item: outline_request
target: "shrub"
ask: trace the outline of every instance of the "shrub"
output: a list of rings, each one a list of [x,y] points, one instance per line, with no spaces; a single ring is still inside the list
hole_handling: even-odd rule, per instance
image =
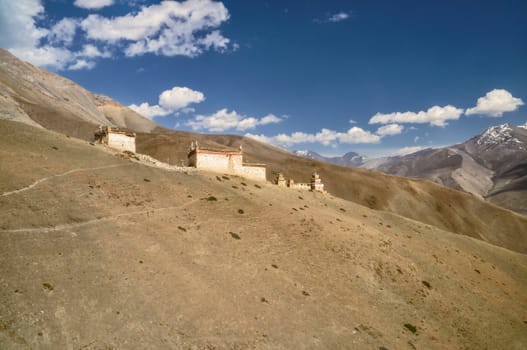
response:
[[[409,323],[405,323],[404,326],[407,329],[411,332],[415,334],[417,331],[417,330],[416,326],[413,325]]]
[[[377,207],[377,199],[374,195],[370,195],[366,198],[366,202],[369,208],[372,209],[373,209]]]
[[[429,289],[431,289],[431,286],[429,282],[423,280],[422,283],[424,286],[425,286]]]
[[[240,214],[244,214],[244,210],[242,209],[238,209],[238,213]]]
[[[237,240],[240,240],[241,238],[238,234],[233,232],[229,232],[229,233],[231,236],[233,238]]]
[[[178,229],[184,232],[188,231],[184,228],[185,227],[178,226]]]

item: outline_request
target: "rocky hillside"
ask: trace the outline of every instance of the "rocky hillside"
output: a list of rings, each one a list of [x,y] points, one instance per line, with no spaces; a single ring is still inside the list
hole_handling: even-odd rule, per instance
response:
[[[505,124],[489,128],[481,134],[461,144],[437,149],[428,149],[404,156],[387,158],[381,164],[376,164],[374,168],[389,174],[430,179],[438,183],[474,194],[500,205],[527,215],[527,130],[525,126],[516,126]]]
[[[55,130],[69,135],[86,139],[93,137],[93,130],[99,125],[110,125],[145,132],[153,130],[157,125],[126,107],[105,96],[93,94],[72,81],[58,75],[36,67],[18,59],[7,51],[0,49],[0,119],[14,120]]]
[[[328,195],[281,188],[222,174],[172,172],[152,167],[100,146],[16,122],[0,121],[0,208],[0,348],[7,349],[339,349],[521,349],[527,347],[527,256],[382,210],[376,210]],[[416,198],[437,185],[426,182],[402,179],[400,185],[412,187]],[[515,215],[503,210],[480,213],[504,225]],[[382,191],[394,191],[392,177],[382,175]],[[469,201],[457,208],[462,211],[472,206]],[[527,232],[524,222],[519,232]]]

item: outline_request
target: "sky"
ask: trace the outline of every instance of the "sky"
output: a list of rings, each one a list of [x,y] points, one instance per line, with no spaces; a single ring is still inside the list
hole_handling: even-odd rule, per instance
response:
[[[0,0],[0,45],[20,58],[69,78],[91,91],[107,95],[165,127],[196,132],[246,135],[290,150],[307,149],[326,155],[341,155],[352,150],[370,157],[407,153],[429,147],[437,147],[463,142],[491,126],[506,123],[518,125],[527,123],[527,0],[380,1],[276,0],[271,1],[245,0],[214,1],[210,0],[164,1],[140,0]]]

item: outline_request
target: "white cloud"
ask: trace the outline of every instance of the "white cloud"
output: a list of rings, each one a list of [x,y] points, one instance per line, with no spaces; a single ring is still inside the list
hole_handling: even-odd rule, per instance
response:
[[[519,98],[513,97],[511,93],[503,89],[494,89],[489,92],[483,97],[478,98],[476,107],[467,109],[466,114],[469,115],[477,114],[482,115],[487,115],[493,117],[501,117],[504,112],[508,112],[515,111],[520,106],[525,103]]]
[[[94,45],[90,44],[86,44],[85,46],[84,44],[82,51],[80,52],[80,56],[92,58],[99,57],[103,57],[107,58],[111,56],[110,52],[102,52]]]
[[[326,146],[334,145],[336,142],[341,143],[355,144],[366,143],[377,143],[381,140],[381,136],[373,134],[370,132],[357,127],[352,127],[346,132],[338,132],[324,128],[314,134],[299,132],[294,132],[290,134],[280,134],[273,136],[258,135],[247,133],[245,136],[254,138],[260,141],[281,146],[292,146],[297,144],[314,143],[319,143]]]
[[[269,144],[273,144],[273,139],[262,134],[259,135],[255,134],[247,133],[243,136],[252,138],[260,142]]]
[[[414,112],[403,112],[405,113],[398,112],[386,114],[378,113],[373,116],[369,121],[369,124],[378,124],[401,123],[428,123],[433,126],[446,126],[448,120],[455,120],[459,119],[463,112],[463,110],[450,105],[442,107],[438,106],[433,106],[426,111]]]
[[[89,61],[82,59],[80,59],[76,61],[76,62],[69,66],[68,67],[69,70],[80,70],[84,69],[89,70],[94,68],[95,66],[95,62],[91,61]]]
[[[327,20],[330,22],[334,22],[332,23],[343,21],[349,18],[350,17],[348,13],[343,12],[339,12],[329,16]]]
[[[321,18],[315,18],[313,21],[316,23],[335,23],[340,22],[346,20],[350,18],[350,14],[346,12],[341,11],[333,14],[328,14],[324,17],[326,18],[319,19]]]
[[[205,96],[202,92],[196,91],[186,87],[179,87],[175,86],[170,90],[166,90],[161,93],[159,97],[159,105],[165,109],[173,111],[184,108],[193,103],[199,103],[205,100]]]
[[[74,5],[81,8],[90,9],[99,9],[108,6],[113,5],[114,1],[115,0],[74,0]]]
[[[282,121],[282,118],[280,118],[273,114],[269,114],[260,119],[260,125],[265,125],[274,123],[278,123]]]
[[[194,111],[194,109],[188,106],[194,103],[199,103],[205,100],[205,96],[202,92],[191,89],[187,87],[180,87],[176,86],[169,90],[163,91],[159,96],[158,105],[150,105],[146,102],[142,103],[139,105],[133,104],[128,107],[147,118],[151,119],[157,116],[164,116],[179,111],[183,113],[188,113]]]
[[[352,127],[345,133],[338,133],[339,142],[344,143],[356,144],[357,143],[377,143],[381,140],[380,136],[372,134],[371,132],[363,130],[362,128],[356,127]]]
[[[108,18],[97,15],[91,15],[82,21],[81,26],[86,32],[88,38],[114,44],[121,42],[125,43],[125,55],[130,56],[142,55],[146,53],[153,53],[168,56],[182,55],[192,57],[196,56],[208,49],[214,49],[220,51],[227,49],[231,39],[223,37],[217,29],[221,24],[229,19],[229,12],[222,3],[209,0],[188,0],[183,2],[171,1],[164,1],[159,4],[143,7],[138,13],[131,13],[120,17]]]
[[[379,127],[375,134],[382,136],[393,135],[401,134],[404,129],[404,126],[397,124],[389,124]]]
[[[42,0],[18,0],[14,1],[0,0],[0,47],[7,49],[18,57],[35,65],[58,69],[91,69],[97,62],[96,58],[109,58],[111,52],[133,56],[151,53],[168,56],[182,55],[190,57],[196,56],[208,50],[224,51],[236,49],[237,45],[222,35],[218,28],[229,19],[229,13],[222,2],[207,0],[163,1],[159,4],[141,7],[138,11],[121,16],[108,18],[93,13],[85,18],[64,18],[45,27],[37,25],[38,20],[47,18]],[[113,4],[113,0],[76,0],[75,5],[86,8],[99,8]],[[94,48],[99,52],[78,50],[71,47],[83,47]],[[104,51],[100,52],[102,46]]]
[[[11,49],[12,48],[31,48],[35,46],[41,38],[45,37],[48,33],[47,29],[37,27],[34,18],[44,13],[44,8],[40,0],[26,0],[8,1],[2,0],[0,3],[0,34],[0,47]]]
[[[207,130],[213,132],[221,132],[227,130],[234,130],[243,131],[253,129],[258,126],[274,123],[278,123],[282,121],[282,119],[272,114],[267,115],[260,119],[253,117],[241,115],[234,110],[230,112],[225,108],[210,115],[197,115],[194,119],[187,122],[186,125],[191,127],[194,130]]]
[[[0,1],[0,47],[5,48],[18,57],[24,60],[38,65],[55,67],[60,69],[65,67],[74,57],[69,50],[48,45],[40,46],[40,41],[50,34],[50,30],[38,27],[34,19],[44,15],[44,8],[40,0],[18,0],[16,1]]]
[[[171,111],[167,111],[158,105],[155,105],[151,106],[147,103],[145,102],[138,105],[133,104],[128,106],[130,108],[139,114],[149,119],[151,119],[157,116],[165,116],[171,113],[169,112]]]
[[[52,47],[47,45],[37,48],[22,47],[10,48],[9,51],[19,58],[38,66],[46,66],[64,70],[70,62],[74,59],[74,55],[69,50],[60,48]]]
[[[47,36],[50,42],[54,44],[60,44],[62,43],[69,47],[72,43],[78,26],[78,21],[74,19],[70,18],[64,18],[52,26]]]
[[[426,148],[427,147],[417,146],[406,146],[408,147],[404,147],[391,152],[390,153],[391,156],[400,156],[409,154],[417,152]]]

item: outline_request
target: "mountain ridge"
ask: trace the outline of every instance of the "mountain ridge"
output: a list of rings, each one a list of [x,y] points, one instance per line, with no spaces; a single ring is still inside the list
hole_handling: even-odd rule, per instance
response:
[[[527,126],[521,125],[503,124],[489,127],[481,133],[460,144],[438,148],[427,148],[406,155],[367,159],[351,151],[360,161],[351,166],[375,170],[394,175],[408,177],[429,179],[435,182],[452,188],[470,193],[499,205],[523,214],[527,214]],[[304,151],[300,155],[309,158],[346,166],[338,161],[339,157],[322,157],[312,151]]]
[[[7,51],[0,48],[0,97],[2,101],[0,105],[0,118],[24,122],[32,125],[36,125],[84,139],[91,139],[94,128],[100,125],[108,125],[131,129],[135,131],[149,132],[155,129],[158,125],[108,97],[90,92],[68,79],[20,60]]]

